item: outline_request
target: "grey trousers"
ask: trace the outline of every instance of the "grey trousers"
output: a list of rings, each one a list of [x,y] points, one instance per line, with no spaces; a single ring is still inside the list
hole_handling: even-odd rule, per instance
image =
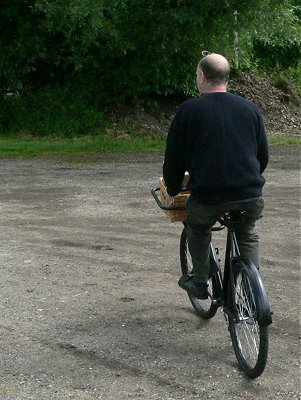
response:
[[[256,266],[259,266],[259,237],[255,227],[255,222],[262,217],[262,212],[264,208],[264,202],[262,198],[244,200],[214,205],[206,205],[198,203],[191,195],[187,203],[188,212],[187,227],[187,238],[189,249],[192,259],[194,271],[194,279],[198,282],[207,282],[208,278],[210,265],[209,256],[211,236],[211,228],[223,212],[234,210],[247,210],[247,221],[236,229],[236,235],[241,255],[248,257]]]

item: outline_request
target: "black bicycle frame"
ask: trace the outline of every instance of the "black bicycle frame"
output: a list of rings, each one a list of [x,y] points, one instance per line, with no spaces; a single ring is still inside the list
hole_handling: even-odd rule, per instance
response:
[[[231,261],[235,256],[239,256],[240,253],[235,233],[233,226],[227,224],[226,226],[228,230],[227,233],[226,251],[224,264],[223,285],[221,304],[225,313],[235,320],[237,316],[235,304],[235,287],[233,270]],[[232,287],[232,290],[229,290],[229,283]]]
[[[224,214],[218,221],[221,226],[213,226],[210,231],[219,231],[227,227],[227,232],[226,251],[224,264],[223,275],[220,266],[220,262],[218,258],[218,253],[211,241],[210,246],[212,257],[210,264],[210,277],[215,276],[217,291],[214,295],[213,301],[220,307],[221,306],[225,314],[229,316],[232,320],[237,320],[237,312],[235,302],[235,297],[234,264],[238,257],[243,264],[245,268],[251,271],[254,266],[250,260],[244,257],[241,257],[235,232],[235,229],[238,224],[243,223],[246,215],[246,211],[231,211]],[[267,297],[261,277],[257,273],[254,277],[257,283],[254,287],[255,302],[257,301],[258,316],[257,317],[259,324],[266,326],[272,323],[272,313],[269,306]],[[156,194],[161,190],[157,188],[150,190],[159,207],[164,210],[176,210],[187,211],[187,207],[164,206]],[[182,225],[187,226],[185,220]],[[228,287],[230,283],[231,288]]]
[[[236,223],[231,220],[228,215],[223,219],[219,219],[218,221],[221,225],[216,227],[212,227],[210,231],[220,231],[226,227],[228,229],[227,234],[226,251],[224,265],[223,278],[221,274],[217,274],[218,296],[214,299],[217,303],[218,306],[222,306],[226,314],[233,318],[237,317],[234,294],[235,293],[234,276],[231,263],[230,261],[232,257],[240,255],[237,241],[235,233],[235,227]],[[187,211],[187,207],[164,206],[161,202],[156,193],[161,189],[157,188],[150,190],[156,202],[161,209],[166,210],[176,210]],[[220,271],[219,261],[213,258],[211,267],[212,273]],[[211,241],[211,251],[214,256],[215,250]],[[228,286],[231,281],[232,289],[229,293]],[[183,224],[186,228],[186,223],[184,220]]]

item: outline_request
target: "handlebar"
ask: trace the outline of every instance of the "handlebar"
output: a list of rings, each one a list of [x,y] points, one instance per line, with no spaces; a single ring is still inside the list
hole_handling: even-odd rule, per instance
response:
[[[151,193],[155,200],[157,204],[162,210],[177,211],[187,211],[187,208],[185,207],[173,206],[164,206],[160,200],[157,194],[158,191],[160,191],[160,188],[155,188],[151,190]],[[220,226],[215,226],[211,228],[211,231],[220,231],[224,229],[226,225],[222,224],[222,220],[219,220]]]
[[[160,188],[154,188],[156,189],[152,189],[151,192],[155,200],[158,205],[162,210],[179,211],[187,211],[187,209],[186,207],[168,206],[164,206],[157,195],[156,192],[160,191]]]

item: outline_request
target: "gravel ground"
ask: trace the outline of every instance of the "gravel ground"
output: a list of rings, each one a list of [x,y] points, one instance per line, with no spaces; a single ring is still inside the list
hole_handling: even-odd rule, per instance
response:
[[[300,295],[299,264],[300,151],[295,147],[271,148],[271,162],[266,173],[267,184],[265,190],[266,207],[265,216],[258,225],[262,241],[262,272],[274,314],[274,322],[270,328],[270,347],[268,364],[262,376],[253,381],[246,378],[238,368],[225,322],[219,312],[211,321],[203,321],[194,313],[187,296],[177,285],[180,270],[178,251],[181,223],[169,223],[150,196],[150,189],[156,185],[161,172],[163,154],[100,156],[97,162],[79,165],[51,160],[0,159],[1,170],[0,215],[1,226],[0,283],[1,290],[0,399],[37,400],[145,399],[149,400],[188,399],[299,399],[300,377],[299,317]],[[217,233],[215,241],[224,250],[224,233]]]

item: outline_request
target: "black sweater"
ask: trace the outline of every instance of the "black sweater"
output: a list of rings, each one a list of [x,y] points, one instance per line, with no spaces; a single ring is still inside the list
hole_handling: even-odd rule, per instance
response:
[[[197,98],[185,102],[179,107],[169,130],[163,168],[163,176],[170,195],[174,196],[180,192],[185,171],[189,171],[190,177],[188,188],[194,197],[204,204],[215,204],[258,197],[262,195],[262,188],[265,181],[262,174],[268,164],[268,145],[262,117],[258,109],[253,103],[233,94],[216,92],[217,93],[206,93]]]

